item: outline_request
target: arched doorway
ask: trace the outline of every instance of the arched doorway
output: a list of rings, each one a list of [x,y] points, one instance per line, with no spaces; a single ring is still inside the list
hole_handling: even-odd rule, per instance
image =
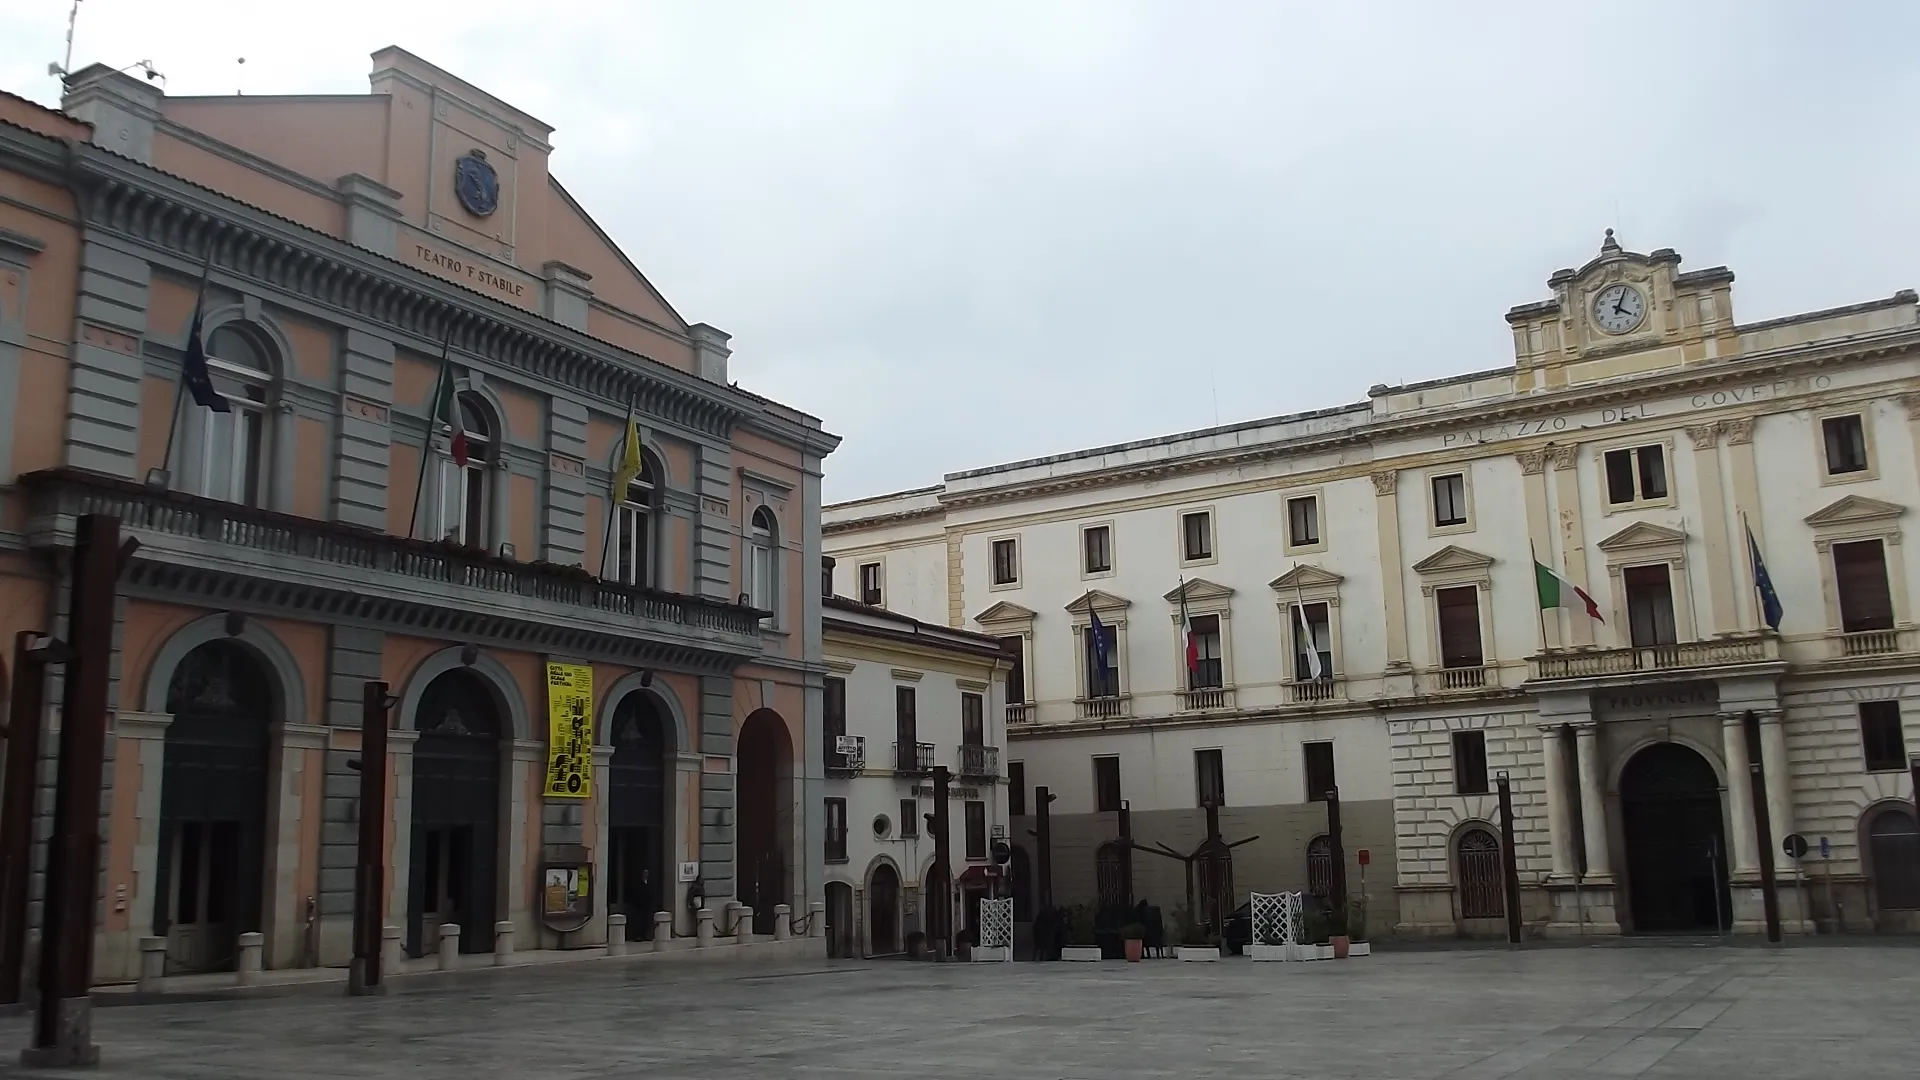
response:
[[[1916,830],[1913,812],[1903,805],[1889,805],[1869,817],[1866,829],[1866,846],[1876,912],[1911,912],[1920,909],[1920,830]]]
[[[1679,743],[1659,743],[1640,751],[1627,763],[1619,782],[1631,919],[1634,929],[1641,932],[1723,930],[1730,926],[1731,911],[1719,781],[1711,765],[1697,752]]]
[[[852,885],[843,881],[831,881],[826,884],[824,913],[826,920],[825,932],[829,958],[847,958],[853,956],[855,947],[854,898]]]
[[[440,673],[423,691],[414,718],[419,737],[414,750],[406,948],[416,957],[434,949],[439,925],[459,924],[461,952],[491,952],[496,908],[502,722],[493,694],[482,678],[464,667]]]
[[[1325,906],[1332,890],[1332,849],[1330,837],[1323,834],[1310,839],[1306,851],[1306,896],[1318,898],[1321,906]]]
[[[235,965],[238,934],[261,930],[269,740],[274,702],[271,681],[261,661],[242,644],[218,639],[193,648],[176,667],[167,689],[166,710],[173,716],[164,739],[158,859],[156,865],[154,933],[168,939],[167,964],[170,973],[227,970]]]
[[[1459,916],[1462,920],[1501,919],[1505,917],[1504,875],[1498,840],[1490,830],[1475,826],[1461,832],[1455,844],[1456,887],[1459,901]]]
[[[891,864],[882,863],[872,871],[868,892],[868,922],[870,941],[869,955],[885,955],[900,951],[898,930],[899,920],[900,878]]]
[[[737,752],[738,758],[737,893],[742,902],[754,908],[754,934],[772,934],[776,905],[790,903],[788,886],[789,854],[793,830],[792,745],[784,720],[771,709],[759,709],[748,717],[741,730]]]
[[[625,914],[627,940],[640,940],[652,937],[654,912],[671,909],[665,889],[668,881],[665,839],[667,758],[671,750],[669,721],[650,692],[634,691],[621,698],[613,714],[609,734],[614,751],[608,769],[607,912]]]

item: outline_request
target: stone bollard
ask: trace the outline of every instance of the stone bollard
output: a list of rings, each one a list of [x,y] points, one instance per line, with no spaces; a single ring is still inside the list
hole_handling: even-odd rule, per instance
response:
[[[614,912],[607,917],[607,956],[612,957],[625,955],[627,950],[627,915]]]
[[[696,914],[696,947],[705,948],[712,946],[714,933],[712,912],[707,908],[701,907]]]
[[[507,966],[514,951],[514,923],[504,920],[494,923],[494,950],[492,962],[494,966]]]
[[[651,943],[654,952],[666,952],[672,947],[673,933],[673,914],[668,911],[657,911],[653,917],[653,937]]]
[[[789,940],[791,933],[790,923],[791,917],[791,906],[786,904],[775,905],[774,912],[774,920],[773,941],[784,941]]]
[[[381,945],[380,964],[382,979],[399,972],[404,958],[403,939],[402,929],[397,926],[385,925],[381,931]]]
[[[808,937],[822,937],[824,933],[824,902],[809,902],[808,911]]]
[[[461,926],[456,923],[444,923],[439,925],[437,942],[438,966],[440,970],[451,970],[457,967],[461,933]]]
[[[144,937],[140,939],[140,965],[137,990],[142,993],[164,993],[167,942],[165,937]]]
[[[742,904],[735,911],[734,935],[736,944],[751,944],[754,937],[753,931],[754,911],[753,907]]]
[[[245,986],[256,982],[260,971],[264,937],[260,932],[248,932],[238,935],[238,951],[236,967],[236,985]]]

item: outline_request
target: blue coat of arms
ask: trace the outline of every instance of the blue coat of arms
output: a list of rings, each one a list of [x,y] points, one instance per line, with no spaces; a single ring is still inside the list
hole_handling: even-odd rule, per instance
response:
[[[483,151],[475,148],[457,160],[455,172],[455,184],[457,197],[465,209],[476,216],[486,217],[496,210],[499,198],[499,185],[495,169],[487,160]]]

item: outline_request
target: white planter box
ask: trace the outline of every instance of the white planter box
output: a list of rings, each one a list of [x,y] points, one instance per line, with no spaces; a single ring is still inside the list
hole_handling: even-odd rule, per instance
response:
[[[1001,947],[977,947],[972,949],[968,959],[973,962],[1012,962],[1012,947],[1003,946]]]
[[[1294,946],[1286,945],[1249,944],[1248,949],[1250,957],[1253,961],[1291,961],[1297,959],[1293,954]]]
[[[1350,942],[1349,957],[1362,957],[1370,955],[1370,942]]]
[[[1330,960],[1334,958],[1334,950],[1331,944],[1323,945],[1304,945],[1299,947],[1302,951],[1302,960]]]
[[[1071,962],[1097,962],[1101,960],[1102,956],[1100,948],[1096,946],[1064,946],[1061,952],[1061,960]]]
[[[1218,946],[1183,946],[1178,947],[1178,958],[1185,962],[1214,962],[1219,960],[1220,955]]]

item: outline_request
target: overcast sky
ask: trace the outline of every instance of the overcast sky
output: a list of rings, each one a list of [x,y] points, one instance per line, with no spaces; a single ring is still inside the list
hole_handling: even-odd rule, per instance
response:
[[[554,171],[685,317],[731,331],[741,385],[817,414],[846,441],[827,463],[830,501],[932,483],[958,469],[1358,400],[1372,386],[1510,364],[1506,309],[1547,297],[1546,275],[1590,258],[1610,225],[1633,250],[1675,247],[1691,269],[1725,263],[1737,272],[1736,313],[1744,322],[1874,298],[1920,283],[1915,3],[1438,3],[1120,2],[555,2],[332,0],[317,6],[207,0],[84,0],[74,63],[154,61],[172,93],[365,93],[371,51],[399,44],[555,125]],[[59,92],[45,65],[63,53],[68,0],[0,2],[0,86],[51,104]]]

